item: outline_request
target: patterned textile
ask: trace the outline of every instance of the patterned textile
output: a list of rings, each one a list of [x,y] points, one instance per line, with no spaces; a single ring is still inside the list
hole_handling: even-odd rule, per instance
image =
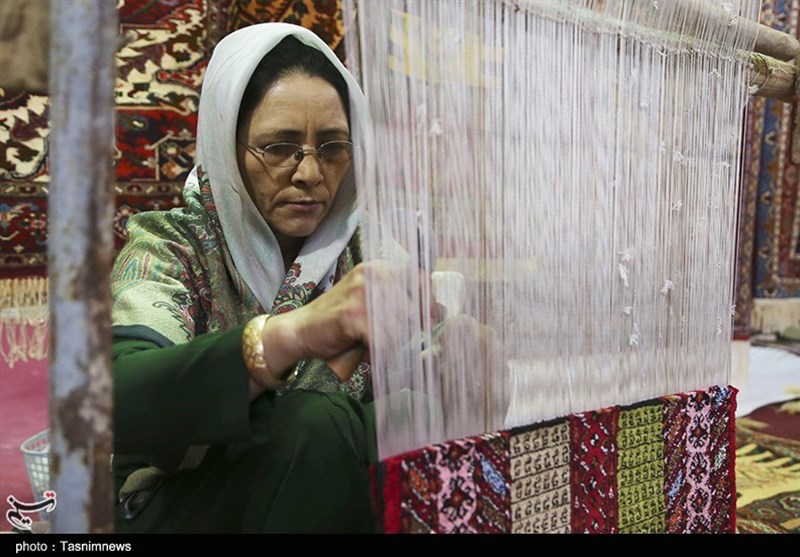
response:
[[[732,507],[734,499],[734,480],[732,475],[735,443],[734,435],[735,387],[713,387],[705,392],[701,391],[669,398],[665,410],[664,424],[665,452],[665,495],[667,499],[667,533],[732,532],[735,525],[735,516]]]
[[[685,450],[689,424],[686,408],[688,395],[684,394],[671,397],[665,399],[663,422],[664,426],[664,449],[665,469],[664,476],[665,482],[666,524],[665,528],[668,533],[683,533],[686,529],[686,502],[688,498],[688,484],[685,478],[685,470],[688,457]]]
[[[781,413],[780,403],[759,409],[737,421],[736,429],[737,445],[736,458],[737,496],[737,533],[800,533],[800,440],[800,415],[787,408]]]
[[[570,533],[570,467],[569,424],[565,421],[553,425],[518,431],[510,435],[510,460],[512,533]]]
[[[383,506],[377,506],[384,510],[384,532],[389,533],[433,533],[438,531],[438,516],[435,498],[437,487],[437,480],[435,466],[435,452],[430,449],[421,449],[396,458],[389,459],[383,463],[383,486],[387,486],[384,492],[379,492],[383,498]]]
[[[742,160],[743,168],[742,186],[739,201],[740,209],[739,213],[737,255],[737,269],[735,281],[734,339],[749,339],[752,331],[753,293],[753,269],[755,234],[755,221],[760,155],[760,141],[763,130],[763,121],[753,116],[762,111],[765,99],[757,97],[751,97],[746,126],[744,145],[746,146]]]
[[[530,533],[648,533],[733,532],[735,528],[734,436],[735,387],[712,387],[707,390],[669,396],[626,407],[618,406],[506,431],[449,441],[385,459],[374,467],[376,507],[386,533],[497,532]]]
[[[687,517],[686,532],[703,532],[707,530],[706,518],[711,510],[711,499],[708,487],[711,463],[709,459],[710,424],[709,419],[709,398],[704,394],[689,397],[687,402],[686,411],[689,423],[689,430],[686,439],[685,480],[688,486],[687,501]]]
[[[616,474],[617,466],[617,450],[616,441],[619,413],[619,407],[609,409],[573,415],[569,418],[571,456],[570,463],[572,510],[571,526],[573,532],[584,533],[614,533],[618,531]]]
[[[142,0],[126,0],[119,3],[121,45],[117,58],[117,133],[116,178],[117,210],[114,221],[117,249],[124,243],[124,226],[128,216],[141,211],[172,207],[180,203],[179,193],[191,164],[199,84],[211,46],[206,41],[205,0],[181,0],[177,2],[157,2]],[[49,177],[47,112],[50,100],[46,95],[0,90],[0,142],[9,146],[0,157],[0,223],[3,230],[0,240],[0,278],[19,276],[44,276],[46,272],[46,227],[30,221],[46,221]]]
[[[709,488],[713,499],[708,517],[708,532],[734,532],[736,517],[735,508],[736,500],[735,474],[731,473],[735,468],[735,451],[736,447],[735,426],[736,400],[728,388],[713,387],[708,390],[711,398],[709,412],[710,434],[708,449],[708,458],[710,463]]]
[[[617,477],[619,494],[619,532],[624,533],[658,533],[664,531],[664,522],[665,510],[663,489],[664,481],[663,426],[663,411],[660,405],[651,404],[620,411],[618,439],[618,466]]]
[[[200,173],[200,189],[186,189],[184,195],[185,209],[138,215],[128,223],[129,242],[120,253],[112,271],[111,288],[114,309],[111,326],[122,327],[145,325],[174,344],[184,343],[201,334],[226,330],[248,320],[263,311],[237,273],[229,274],[229,255],[224,237],[216,219],[210,186],[204,174]],[[149,305],[141,304],[141,300],[150,300]]]
[[[232,0],[228,9],[227,32],[231,32],[239,28],[256,23],[271,21],[281,21],[297,24],[312,30],[331,47],[340,59],[344,60],[343,40],[344,28],[342,18],[342,0]]]
[[[38,94],[11,91],[0,89],[0,142],[4,147],[0,152],[0,278],[20,277],[32,274],[43,274],[46,263],[47,213],[47,197],[49,182],[46,154],[48,128],[48,97]],[[34,269],[39,273],[31,273]]]
[[[286,21],[300,24],[314,31],[343,57],[341,0],[118,0],[121,44],[117,57],[116,203],[114,226],[117,250],[123,246],[126,219],[139,212],[180,206],[183,184],[194,163],[196,116],[200,87],[208,60],[215,44],[227,33],[253,23],[268,21]],[[0,279],[46,275],[47,197],[49,188],[48,119],[49,98],[44,94],[0,88],[0,169]]]
[[[800,189],[797,178],[800,161],[800,149],[793,145],[792,133],[798,102],[784,103],[755,96],[750,103],[744,149],[744,174],[739,225],[739,247],[737,281],[737,309],[735,327],[738,336],[749,336],[753,298],[777,298],[800,297]],[[778,0],[762,4],[761,23],[794,36],[799,36],[798,17],[800,6],[799,0]]]
[[[380,466],[384,483],[378,490],[383,504],[375,505],[383,510],[384,532],[392,533],[502,533],[511,531],[508,433],[488,434],[432,446],[383,461]]]
[[[508,438],[506,433],[479,436],[434,446],[432,463],[436,474],[435,511],[438,517],[436,533],[497,533],[508,532],[510,525],[509,505],[510,487],[508,472]]]

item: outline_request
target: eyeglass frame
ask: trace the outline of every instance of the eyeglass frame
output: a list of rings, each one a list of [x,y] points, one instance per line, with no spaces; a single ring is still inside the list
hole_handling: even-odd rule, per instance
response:
[[[351,149],[351,157],[347,162],[352,162],[352,155],[355,150],[356,146],[351,140],[331,140],[323,143],[317,147],[304,149],[302,145],[291,142],[278,142],[259,147],[240,141],[239,143],[246,147],[253,153],[258,155],[263,162],[269,166],[276,168],[288,168],[297,167],[305,158],[308,154],[314,154],[319,162],[333,166],[345,163],[333,163],[328,161],[320,155],[320,150],[327,145],[333,143],[344,143],[349,145]],[[298,148],[290,158],[295,162],[286,166],[271,164],[265,159],[266,149],[277,145],[292,145]],[[302,158],[296,159],[298,153],[302,153]]]

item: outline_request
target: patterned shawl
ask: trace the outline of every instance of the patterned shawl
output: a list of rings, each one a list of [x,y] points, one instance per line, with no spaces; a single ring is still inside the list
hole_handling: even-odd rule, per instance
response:
[[[184,186],[185,208],[164,212],[147,212],[129,218],[128,241],[116,261],[112,275],[112,325],[115,336],[152,340],[162,346],[189,342],[198,334],[223,331],[245,323],[268,308],[272,314],[290,311],[304,305],[329,288],[357,262],[358,226],[361,216],[353,176],[373,176],[370,125],[365,99],[355,80],[323,42],[311,32],[296,25],[271,23],[250,26],[225,37],[216,47],[203,82],[198,119],[196,166]],[[253,71],[264,55],[289,34],[324,53],[342,74],[348,84],[350,100],[351,138],[364,156],[355,158],[365,166],[347,174],[329,214],[307,241],[286,274],[278,243],[244,187],[236,160],[236,122],[241,97]],[[368,368],[363,363],[349,381],[341,384],[322,361],[300,361],[298,377],[291,389],[342,390],[359,399],[365,394]]]

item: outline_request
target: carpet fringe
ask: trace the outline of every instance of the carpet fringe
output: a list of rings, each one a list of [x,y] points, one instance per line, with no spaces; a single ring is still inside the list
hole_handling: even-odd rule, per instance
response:
[[[24,278],[0,279],[0,360],[11,369],[16,363],[46,358],[48,351],[48,278],[36,277]]]

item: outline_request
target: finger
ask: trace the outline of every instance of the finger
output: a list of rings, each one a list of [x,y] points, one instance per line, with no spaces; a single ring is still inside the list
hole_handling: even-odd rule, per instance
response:
[[[431,318],[434,324],[438,324],[445,320],[447,312],[446,307],[442,304],[434,300],[431,305]]]
[[[366,350],[363,345],[358,345],[335,356],[326,360],[326,363],[340,381],[344,381],[348,379],[357,368],[360,363],[364,360]]]

